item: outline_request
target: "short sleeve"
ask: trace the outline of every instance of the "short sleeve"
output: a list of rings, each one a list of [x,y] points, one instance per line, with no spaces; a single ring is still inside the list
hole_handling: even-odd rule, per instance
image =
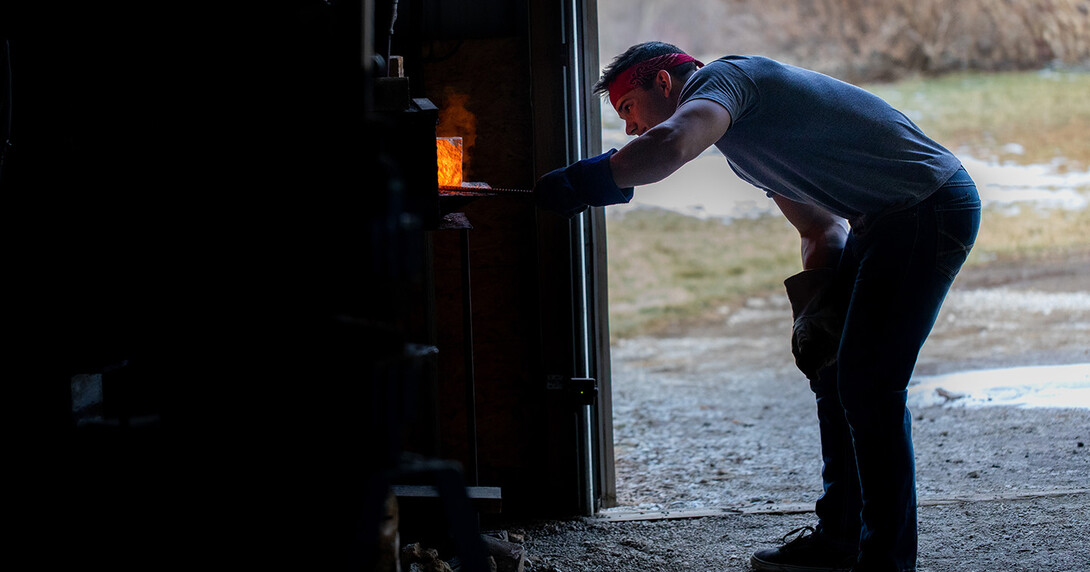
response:
[[[721,59],[712,62],[697,71],[685,85],[679,98],[679,105],[691,100],[700,99],[712,100],[724,106],[731,115],[732,122],[742,121],[756,105],[759,98],[759,94],[755,83],[740,68]]]

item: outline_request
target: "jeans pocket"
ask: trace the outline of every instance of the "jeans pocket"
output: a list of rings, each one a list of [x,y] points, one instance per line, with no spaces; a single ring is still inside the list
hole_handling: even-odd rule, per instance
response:
[[[955,278],[974,245],[981,218],[979,199],[945,204],[936,209],[937,228],[936,247],[936,269],[951,281]]]

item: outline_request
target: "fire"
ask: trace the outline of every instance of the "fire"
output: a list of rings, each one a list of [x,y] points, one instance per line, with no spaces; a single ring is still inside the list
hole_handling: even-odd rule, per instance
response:
[[[463,141],[461,137],[437,137],[436,142],[437,147],[438,181],[438,186],[461,186],[463,181]]]
[[[476,138],[476,116],[468,110],[469,94],[460,93],[448,86],[444,91],[439,108],[438,124],[436,130],[437,136],[444,137],[458,137],[463,141],[462,156],[462,162],[459,168],[472,173],[471,163],[472,151]]]

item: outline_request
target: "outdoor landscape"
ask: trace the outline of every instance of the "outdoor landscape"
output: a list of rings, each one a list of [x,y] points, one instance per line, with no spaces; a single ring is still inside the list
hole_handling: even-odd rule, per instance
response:
[[[980,187],[984,208],[981,232],[920,357],[910,390],[920,498],[920,571],[1090,570],[1084,536],[1090,518],[1090,324],[1090,102],[1090,1],[813,0],[772,3],[753,0],[603,0],[599,3],[601,63],[635,42],[657,39],[673,43],[705,61],[730,53],[764,54],[854,83],[883,97],[960,157]],[[813,522],[813,502],[821,492],[814,399],[789,356],[790,311],[781,281],[801,269],[798,236],[763,193],[738,180],[713,148],[662,183],[639,188],[631,204],[606,209],[617,505],[591,518],[536,523],[511,531],[525,543],[531,571],[747,570],[751,552],[779,544],[782,534]],[[603,107],[603,148],[621,147],[628,139],[608,104]]]
[[[1090,73],[1081,70],[1047,69],[1034,71],[988,73],[963,72],[932,79],[912,78],[893,83],[861,84],[910,116],[925,132],[961,156],[980,187],[986,207],[978,241],[967,263],[970,267],[1046,257],[1061,258],[1090,253],[1090,136]],[[738,180],[714,148],[682,170],[693,169],[693,176],[682,172],[663,182],[637,190],[635,206],[607,209],[609,250],[611,330],[616,339],[639,334],[678,332],[687,320],[700,319],[719,308],[735,304],[758,292],[781,291],[783,278],[801,270],[797,234],[762,192]],[[733,212],[690,214],[698,185],[703,193],[715,193],[717,187],[736,196]],[[604,139],[612,146],[624,145],[618,119],[604,111]],[[1011,174],[1023,180],[1002,180]]]

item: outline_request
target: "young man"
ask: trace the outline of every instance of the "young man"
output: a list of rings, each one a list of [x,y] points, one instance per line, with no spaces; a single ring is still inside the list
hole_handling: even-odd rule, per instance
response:
[[[634,46],[613,61],[594,88],[607,96],[635,139],[626,146],[548,173],[534,187],[539,205],[571,216],[587,208],[629,201],[635,186],[658,182],[714,144],[739,176],[767,193],[801,234],[803,271],[785,281],[793,312],[792,348],[797,366],[805,373],[816,396],[821,437],[823,494],[816,503],[817,525],[779,548],[759,551],[750,560],[756,570],[808,571],[813,570],[915,570],[917,548],[915,472],[906,389],[920,349],[932,327],[948,289],[972,247],[980,221],[980,204],[975,185],[954,155],[924,134],[906,116],[866,91],[821,74],[758,57],[726,56],[705,66],[671,45],[654,41]]]

